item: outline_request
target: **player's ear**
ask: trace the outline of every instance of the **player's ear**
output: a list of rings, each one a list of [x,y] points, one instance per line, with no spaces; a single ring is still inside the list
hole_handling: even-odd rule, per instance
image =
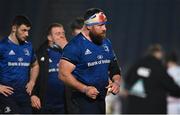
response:
[[[91,30],[92,26],[86,26],[87,30]]]
[[[12,32],[15,32],[17,28],[16,24],[15,26],[14,24],[12,27]]]
[[[51,35],[49,35],[47,36],[48,40],[48,41],[52,42],[52,38]]]

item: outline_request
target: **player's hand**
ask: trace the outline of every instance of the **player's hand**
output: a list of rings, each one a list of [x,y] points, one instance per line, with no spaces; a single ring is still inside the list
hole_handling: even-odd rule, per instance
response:
[[[30,96],[31,94],[35,84],[33,81],[29,81],[26,86],[26,91]]]
[[[107,91],[113,93],[111,94],[115,94],[119,93],[119,88],[120,90],[119,86],[120,88],[120,84],[116,82],[114,82],[110,83],[106,88],[109,90]]]
[[[15,92],[12,91],[15,90],[11,87],[3,85],[0,85],[0,93],[7,97]]]
[[[91,86],[87,86],[85,90],[85,94],[89,97],[93,99],[97,99],[96,98],[99,93],[99,92],[95,87]]]
[[[32,97],[31,95],[31,103],[32,107],[37,108],[35,109],[40,109],[41,108],[41,104],[40,100],[37,96],[33,95]]]

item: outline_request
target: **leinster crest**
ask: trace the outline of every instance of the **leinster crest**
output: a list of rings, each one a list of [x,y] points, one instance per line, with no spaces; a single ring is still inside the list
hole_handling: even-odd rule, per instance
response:
[[[105,44],[104,43],[103,47],[106,52],[109,52],[109,47]]]
[[[30,56],[30,54],[29,50],[25,48],[24,51],[24,53],[26,56]]]

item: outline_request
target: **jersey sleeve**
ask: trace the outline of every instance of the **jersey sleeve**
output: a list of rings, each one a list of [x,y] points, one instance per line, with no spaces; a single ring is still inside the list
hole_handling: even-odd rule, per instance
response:
[[[113,76],[117,74],[121,75],[121,70],[119,65],[117,59],[116,55],[112,47],[111,41],[108,39],[107,39],[109,50],[111,57],[111,61],[109,65],[109,66],[108,70],[109,68],[109,73],[111,80]]]
[[[71,43],[71,44],[66,45],[64,49],[63,50],[62,57],[60,58],[68,61],[75,65],[79,62],[81,53],[80,52],[80,47],[79,49],[78,45],[74,44]]]
[[[111,61],[116,61],[117,59],[116,55],[113,49],[111,41],[108,39],[107,38],[107,42],[111,56]]]
[[[112,61],[117,61],[117,57],[113,49],[112,50]]]
[[[172,77],[170,77],[166,71],[165,67],[161,64],[156,64],[156,69],[157,67],[156,72],[158,81],[161,83],[164,88],[168,91],[169,95],[177,97],[180,97],[180,88],[175,82]]]

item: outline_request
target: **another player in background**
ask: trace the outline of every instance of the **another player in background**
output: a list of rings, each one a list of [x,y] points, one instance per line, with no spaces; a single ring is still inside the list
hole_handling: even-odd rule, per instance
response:
[[[72,33],[73,36],[75,36],[81,32],[84,25],[84,19],[82,17],[78,17],[76,18],[72,21],[70,26]]]
[[[34,89],[31,98],[31,100],[33,108],[35,108],[38,113],[61,114],[65,114],[65,94],[64,83],[58,79],[58,72],[59,70],[58,65],[62,54],[62,50],[67,43],[67,42],[64,29],[62,24],[57,23],[53,23],[48,27],[47,36],[47,41],[43,44],[41,46],[37,52],[37,57],[40,67],[39,75]]]
[[[35,54],[33,50],[32,45],[30,42],[26,41],[29,35],[29,31],[31,27],[31,24],[28,18],[24,16],[16,16],[13,21],[12,23],[11,32],[9,36],[4,38],[0,41],[0,97],[1,113],[14,113],[18,114],[23,113],[31,113],[30,95],[31,95],[38,74],[39,68],[39,67]]]

